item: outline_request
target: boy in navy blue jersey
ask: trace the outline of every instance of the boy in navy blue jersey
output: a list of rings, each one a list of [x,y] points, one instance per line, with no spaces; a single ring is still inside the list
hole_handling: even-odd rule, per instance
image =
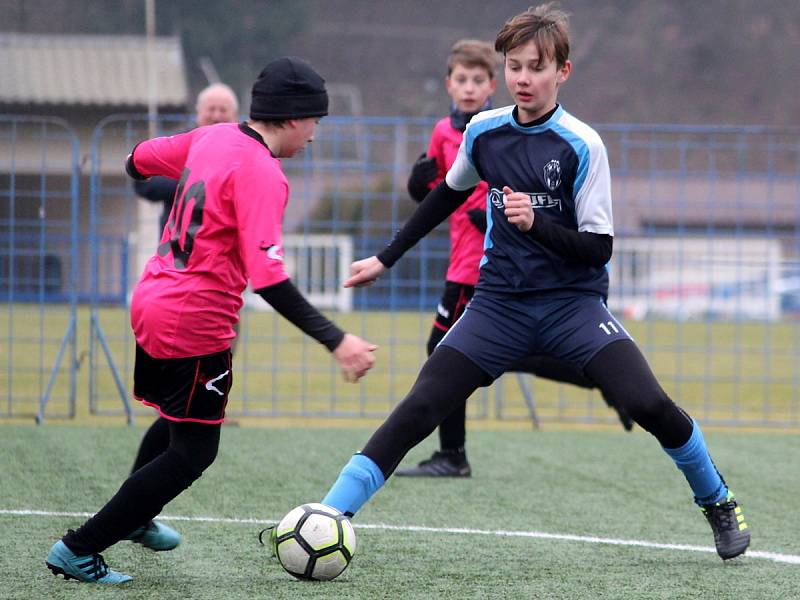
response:
[[[606,150],[599,134],[559,106],[556,95],[571,73],[566,15],[547,4],[529,10],[509,20],[497,35],[495,49],[504,55],[506,84],[515,105],[479,113],[467,128],[456,159],[443,182],[436,186],[381,254],[353,263],[347,286],[369,286],[415,244],[468,198],[479,181],[487,181],[487,237],[475,294],[464,313],[426,362],[410,392],[366,444],[347,464],[322,502],[353,515],[385,482],[405,454],[425,437],[478,387],[487,385],[518,359],[533,354],[547,355],[576,365],[617,406],[621,407],[643,428],[651,433],[685,476],[712,529],[718,554],[725,560],[743,554],[751,538],[739,506],[711,460],[698,424],[666,395],[631,337],[607,308],[608,274],[605,267],[611,256],[613,236],[610,176]]]

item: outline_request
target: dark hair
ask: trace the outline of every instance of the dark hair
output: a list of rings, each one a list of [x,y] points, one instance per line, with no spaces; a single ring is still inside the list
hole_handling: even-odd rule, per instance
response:
[[[493,47],[489,42],[471,39],[463,39],[456,42],[453,46],[447,61],[448,77],[457,65],[461,65],[467,68],[481,68],[487,71],[491,79],[494,78],[497,61],[496,52]]]
[[[555,8],[556,3],[550,2],[536,7],[532,7],[508,20],[498,33],[495,43],[495,50],[505,55],[512,50],[533,40],[539,52],[539,60],[554,59],[558,67],[564,66],[569,56],[569,38],[568,15],[562,11]]]

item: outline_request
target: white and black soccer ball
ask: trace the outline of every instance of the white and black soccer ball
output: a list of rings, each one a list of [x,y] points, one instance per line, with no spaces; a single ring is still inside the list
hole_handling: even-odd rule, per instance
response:
[[[318,503],[311,503],[301,505],[293,509],[283,517],[276,527],[275,534],[275,542],[276,554],[281,564],[286,571],[299,579],[310,580],[332,580],[342,573],[350,562],[356,549],[356,537],[351,523],[343,514],[331,507]]]

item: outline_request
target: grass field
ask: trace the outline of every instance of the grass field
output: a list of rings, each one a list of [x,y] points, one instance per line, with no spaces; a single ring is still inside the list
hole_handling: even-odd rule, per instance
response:
[[[749,555],[724,564],[712,551],[712,535],[699,510],[692,505],[686,482],[648,434],[617,431],[469,431],[474,478],[468,480],[428,481],[393,478],[354,519],[359,547],[352,565],[338,580],[326,583],[299,582],[289,577],[257,542],[258,530],[302,502],[319,501],[350,454],[361,446],[372,430],[323,428],[266,429],[225,426],[219,458],[202,479],[165,509],[163,517],[184,534],[184,543],[173,552],[156,554],[124,541],[104,553],[110,565],[134,576],[134,581],[121,588],[101,589],[53,577],[43,564],[50,545],[68,528],[77,526],[115,492],[132,461],[143,427],[51,425],[0,425],[0,450],[3,460],[0,494],[0,599],[134,599],[375,598],[710,599],[800,599],[800,527],[794,503],[800,494],[800,439],[796,435],[709,431],[705,435],[715,458],[744,507],[754,537]],[[405,460],[418,460],[432,450],[434,440],[427,440]]]

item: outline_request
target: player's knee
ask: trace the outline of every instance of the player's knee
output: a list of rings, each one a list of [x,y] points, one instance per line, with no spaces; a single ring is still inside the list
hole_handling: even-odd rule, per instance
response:
[[[429,432],[434,430],[439,423],[441,419],[437,420],[437,411],[434,410],[433,404],[417,394],[412,393],[406,399],[406,408],[403,426],[422,432]]]
[[[188,472],[192,473],[197,478],[209,467],[213,464],[218,454],[219,440],[219,426],[197,425],[192,428],[185,428],[172,440],[171,448],[180,459]]]
[[[625,402],[620,405],[629,413],[627,414],[638,424],[646,430],[653,432],[664,419],[674,405],[664,391],[659,389],[643,392],[640,389],[637,395],[628,396]]]

